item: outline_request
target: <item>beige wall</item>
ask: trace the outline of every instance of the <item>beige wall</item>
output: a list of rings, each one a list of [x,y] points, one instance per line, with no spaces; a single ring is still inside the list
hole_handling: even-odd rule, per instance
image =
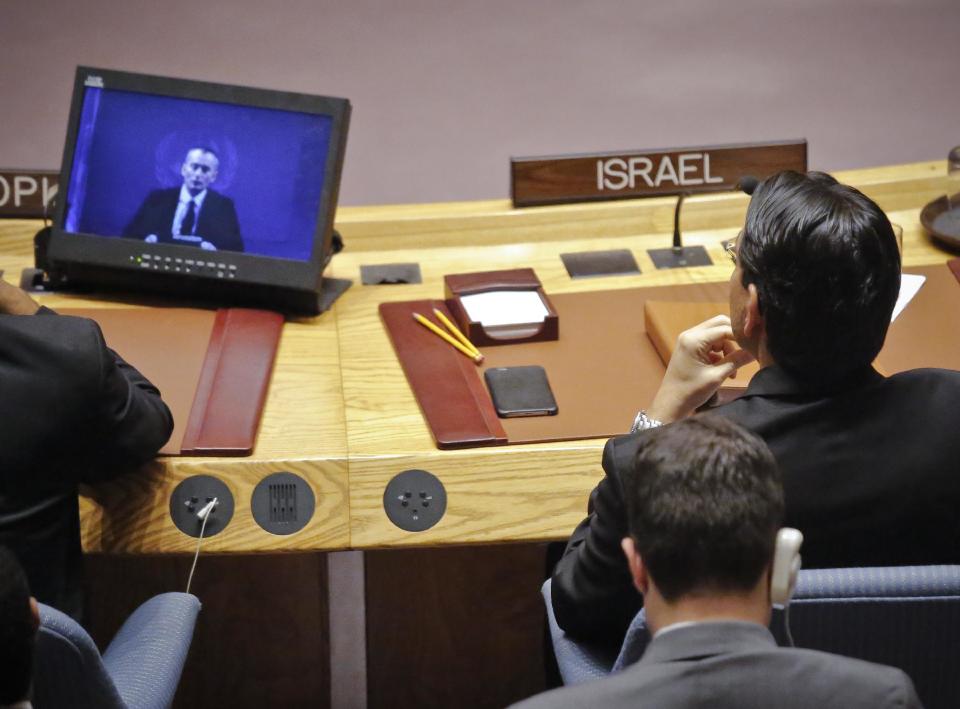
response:
[[[74,65],[79,64],[349,97],[354,107],[340,202],[346,204],[452,200],[508,196],[508,156],[628,148],[647,148],[800,137],[810,139],[810,166],[826,170],[942,157],[960,138],[960,89],[960,2],[949,0],[668,0],[657,2],[598,0],[377,1],[373,0],[227,0],[146,2],[139,0],[0,0],[0,167],[59,168]]]

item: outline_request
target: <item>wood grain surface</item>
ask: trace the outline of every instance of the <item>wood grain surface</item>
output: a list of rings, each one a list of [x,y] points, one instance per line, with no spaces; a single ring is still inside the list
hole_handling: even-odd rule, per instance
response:
[[[327,314],[286,322],[254,455],[244,459],[161,459],[144,470],[90,492],[82,501],[84,543],[89,550],[121,552],[185,552],[194,541],[177,531],[167,515],[168,498],[178,481],[200,472],[220,476],[235,494],[237,513],[227,530],[208,541],[210,551],[243,552],[288,549],[306,550],[542,540],[565,537],[585,513],[587,494],[601,475],[599,460],[603,439],[510,447],[494,450],[439,451],[435,447],[377,314],[380,302],[443,297],[443,274],[532,266],[549,294],[727,280],[732,268],[720,245],[740,229],[748,202],[745,195],[722,193],[691,197],[685,204],[682,221],[685,244],[705,246],[714,262],[713,266],[656,272],[645,250],[670,244],[674,199],[668,198],[514,209],[504,200],[467,203],[341,208],[336,221],[347,248],[334,258],[327,274],[356,282]],[[862,188],[904,228],[904,267],[944,262],[950,255],[929,241],[919,222],[920,207],[946,192],[946,165],[939,161],[837,173],[838,179]],[[255,526],[249,511],[249,494],[262,476],[282,469],[298,473],[312,484],[320,507],[309,525],[295,536],[275,537]],[[433,528],[421,533],[404,533],[387,520],[382,508],[382,490],[394,473],[418,467],[437,474],[448,489],[447,515]],[[570,280],[558,254],[619,248],[631,250],[641,268],[641,274]],[[22,267],[32,265],[32,235],[41,222],[30,220],[0,221],[0,266],[15,283]],[[419,262],[423,276],[422,284],[359,286],[359,266],[395,262]],[[47,306],[98,307],[150,305],[150,299],[47,294],[37,298]]]

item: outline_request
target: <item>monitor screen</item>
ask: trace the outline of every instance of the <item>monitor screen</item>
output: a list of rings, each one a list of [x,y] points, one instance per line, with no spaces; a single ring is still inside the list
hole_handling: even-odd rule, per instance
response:
[[[310,277],[319,286],[319,275],[330,254],[330,235],[349,111],[347,100],[161,78],[80,67],[78,72],[61,180],[65,186],[52,238],[61,260],[82,250],[82,262],[96,262],[101,251],[103,265],[147,269],[180,276],[223,278],[275,286],[310,287]],[[117,248],[130,256],[120,265]],[[297,278],[297,263],[310,268]]]

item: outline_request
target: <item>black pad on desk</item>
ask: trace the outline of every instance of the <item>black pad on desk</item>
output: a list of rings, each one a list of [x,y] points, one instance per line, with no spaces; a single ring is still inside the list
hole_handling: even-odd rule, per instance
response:
[[[362,285],[395,284],[417,284],[422,282],[421,271],[418,263],[398,263],[392,264],[360,265]]]
[[[582,252],[561,254],[560,256],[568,273],[571,278],[576,278],[606,276],[640,273],[640,269],[632,253],[627,249],[617,249],[604,251]]]
[[[657,269],[681,268],[712,265],[712,261],[704,247],[700,246],[687,246],[678,248],[649,249],[648,254],[653,262]]]

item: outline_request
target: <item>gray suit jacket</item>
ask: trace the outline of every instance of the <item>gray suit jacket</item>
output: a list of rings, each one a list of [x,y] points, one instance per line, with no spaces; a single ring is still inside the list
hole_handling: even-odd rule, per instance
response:
[[[655,637],[639,662],[621,672],[600,680],[547,692],[515,705],[524,709],[578,707],[592,707],[748,709],[810,709],[884,709],[890,707],[922,707],[910,678],[898,669],[812,650],[778,648],[768,630],[760,625],[743,622],[711,622],[678,627]]]

